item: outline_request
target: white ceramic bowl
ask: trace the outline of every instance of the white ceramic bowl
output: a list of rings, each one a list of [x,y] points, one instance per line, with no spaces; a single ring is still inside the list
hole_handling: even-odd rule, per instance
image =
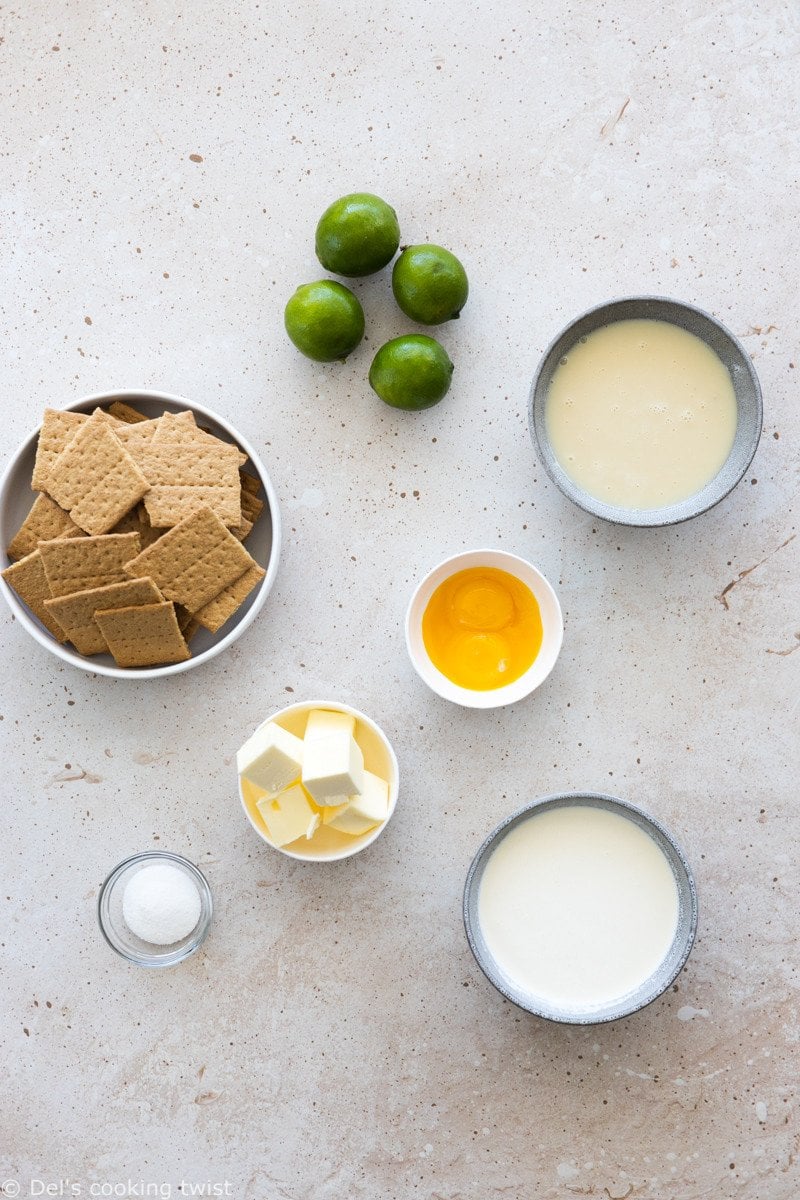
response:
[[[303,737],[308,713],[314,709],[325,709],[355,716],[355,739],[362,751],[366,769],[386,780],[389,785],[389,807],[387,817],[381,824],[359,836],[350,836],[328,827],[321,827],[310,841],[295,841],[290,847],[278,847],[272,842],[256,805],[256,801],[262,793],[246,780],[239,777],[239,796],[247,819],[264,842],[288,857],[302,861],[331,862],[351,857],[373,843],[385,829],[395,809],[399,790],[399,767],[395,753],[385,733],[371,718],[347,704],[325,700],[296,702],[280,710],[265,719],[258,728],[272,721],[299,737]]]
[[[550,583],[530,562],[508,552],[490,549],[484,549],[460,553],[442,562],[423,579],[412,596],[406,615],[406,643],[413,666],[426,684],[441,697],[465,707],[487,709],[505,706],[521,700],[541,685],[553,669],[559,654],[563,638],[563,621],[559,601]],[[429,656],[423,640],[422,621],[425,610],[436,588],[446,579],[457,572],[474,567],[487,567],[499,569],[515,576],[532,591],[539,605],[543,630],[542,646],[530,668],[521,676],[508,685],[488,690],[473,690],[456,685],[436,667]]]
[[[280,546],[280,518],[277,496],[264,466],[254,448],[222,417],[201,405],[176,395],[152,391],[117,391],[88,395],[63,407],[74,411],[89,412],[99,406],[106,407],[114,401],[128,402],[149,417],[165,411],[192,410],[198,422],[223,440],[237,444],[250,459],[244,470],[258,476],[263,491],[264,509],[247,540],[246,547],[253,557],[266,571],[265,576],[231,619],[214,635],[201,628],[191,642],[192,657],[184,662],[149,668],[118,668],[110,655],[83,656],[69,646],[58,643],[0,577],[0,590],[21,625],[39,644],[65,662],[90,672],[120,679],[150,679],[171,676],[196,667],[220,653],[244,633],[262,607],[273,584],[278,566]],[[26,517],[35,496],[30,486],[38,436],[38,428],[24,442],[9,462],[0,480],[0,558],[2,569],[10,563],[4,550]]]

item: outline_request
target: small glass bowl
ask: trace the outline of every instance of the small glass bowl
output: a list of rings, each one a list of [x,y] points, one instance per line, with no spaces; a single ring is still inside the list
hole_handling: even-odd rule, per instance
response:
[[[103,883],[98,898],[98,920],[102,934],[113,950],[125,959],[141,967],[168,967],[183,961],[196,952],[207,936],[213,913],[213,903],[209,884],[200,870],[187,859],[168,851],[146,851],[128,858],[115,867]],[[201,902],[200,916],[194,929],[182,940],[165,946],[156,946],[139,938],[130,931],[123,918],[122,903],[125,887],[134,874],[143,867],[157,862],[168,862],[181,870],[192,879],[198,890]]]

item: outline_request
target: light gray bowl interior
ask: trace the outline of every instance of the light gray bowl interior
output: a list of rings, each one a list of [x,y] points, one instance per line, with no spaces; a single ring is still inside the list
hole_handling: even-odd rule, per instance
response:
[[[3,568],[10,563],[5,550],[26,517],[36,495],[30,488],[38,436],[38,429],[28,440],[6,480],[0,511],[0,557]],[[99,405],[107,408],[113,399],[128,402],[150,419],[166,411],[174,412],[190,407],[195,413],[198,424],[226,442],[233,441],[228,431],[215,420],[213,414],[202,406],[185,401],[135,392],[119,392],[102,399],[93,396],[80,404],[67,406],[73,411],[91,411]],[[243,469],[258,478],[260,483],[259,497],[264,503],[264,509],[247,540],[246,547],[255,560],[265,568],[269,567],[273,551],[273,513],[261,474],[251,462]],[[192,637],[190,665],[198,665],[202,656],[236,628],[250,610],[261,589],[257,587],[250,594],[231,619],[215,635],[202,628]],[[82,660],[79,665],[92,670],[97,666],[115,668],[116,664],[110,654],[98,654]],[[38,627],[45,638],[55,641],[33,613],[24,606],[24,611],[30,621]],[[136,668],[125,671],[126,677],[134,678],[142,673]],[[15,594],[12,599],[22,607],[22,602]],[[74,651],[74,658],[80,661],[80,656]],[[269,581],[269,573],[262,586]]]
[[[463,915],[467,939],[479,966],[491,983],[507,998],[522,1009],[551,1021],[580,1025],[603,1023],[627,1016],[645,1007],[669,987],[687,960],[695,938],[698,915],[696,888],[689,866],[681,850],[665,828],[637,807],[614,797],[597,793],[571,793],[543,797],[532,802],[506,819],[486,839],[475,855],[466,878],[463,903]],[[539,998],[526,993],[508,978],[496,962],[484,939],[479,919],[478,905],[481,882],[488,860],[502,839],[522,822],[547,809],[577,805],[601,808],[631,820],[657,843],[670,865],[676,882],[679,901],[679,914],[677,928],[670,950],[656,971],[637,989],[595,1009],[575,1011],[548,1005]]]
[[[761,388],[749,355],[731,332],[703,310],[672,299],[645,296],[622,299],[604,304],[588,311],[565,328],[546,350],[533,381],[529,402],[529,426],[540,457],[549,476],[569,499],[589,513],[616,523],[635,526],[658,526],[676,524],[708,510],[725,497],[742,478],[754,456],[761,435],[763,416]],[[545,417],[546,399],[557,365],[580,339],[600,328],[620,320],[649,319],[669,322],[701,338],[719,357],[729,372],[735,392],[738,412],[735,439],[729,457],[715,477],[697,494],[675,504],[653,509],[636,510],[607,504],[588,494],[567,475],[550,446]]]

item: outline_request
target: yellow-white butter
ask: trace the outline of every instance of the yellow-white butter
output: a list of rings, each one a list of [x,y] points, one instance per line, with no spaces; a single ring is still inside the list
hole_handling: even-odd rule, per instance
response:
[[[309,739],[304,744],[302,784],[318,806],[334,806],[346,802],[353,796],[362,792],[364,779],[363,754],[352,735],[341,731]]]
[[[353,737],[355,729],[355,717],[350,714],[322,709],[314,709],[309,714],[304,736],[305,740],[338,733]]]
[[[266,825],[270,838],[276,846],[283,846],[302,837],[310,839],[320,824],[321,814],[315,810],[301,785],[296,784],[274,797],[263,796],[256,805]]]
[[[343,812],[348,808],[349,801],[338,805],[326,806],[322,807],[322,825],[329,825],[336,815]]]
[[[269,722],[254,733],[237,753],[237,766],[239,774],[271,796],[275,796],[300,779],[303,765],[303,741],[274,722]]]
[[[364,833],[386,819],[388,815],[389,795],[388,782],[364,769],[363,776],[363,790],[361,796],[353,796],[347,804],[335,807],[326,807],[323,812],[323,823],[341,832],[356,836]]]

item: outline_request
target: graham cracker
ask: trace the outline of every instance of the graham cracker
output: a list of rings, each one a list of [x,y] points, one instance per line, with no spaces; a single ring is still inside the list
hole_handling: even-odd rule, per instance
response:
[[[240,542],[244,542],[251,531],[254,523],[244,516],[238,525],[230,526],[230,531]]]
[[[243,488],[240,496],[240,500],[243,516],[253,522],[257,520],[265,506],[264,502],[254,495]]]
[[[192,433],[199,433],[192,410],[182,410],[176,413],[167,410],[157,419],[161,440],[182,440],[182,434],[187,434],[190,438]]]
[[[243,543],[249,535],[256,521],[265,507],[263,502],[242,487],[240,498],[242,509],[242,518],[239,524],[231,527],[231,532]]]
[[[60,643],[67,641],[67,636],[56,620],[46,609],[45,601],[51,599],[51,593],[43,567],[42,554],[36,550],[2,571],[2,577],[37,618]]]
[[[160,603],[164,598],[151,579],[126,579],[125,581],[83,591],[45,601],[46,610],[55,618],[79,653],[89,656],[107,651],[108,646],[94,618],[95,612]]]
[[[51,596],[57,597],[126,580],[132,576],[123,567],[140,549],[139,535],[133,532],[124,534],[109,534],[101,536],[42,541],[39,548]],[[135,578],[148,574],[136,571]]]
[[[95,416],[99,419],[102,419],[114,429],[123,424],[119,419],[111,415],[110,412],[99,406],[92,410],[91,416]]]
[[[158,419],[151,420],[147,419],[136,423],[120,424],[114,429],[114,433],[118,440],[138,464],[141,453],[151,442],[158,425]]]
[[[168,601],[160,603],[135,607],[128,607],[111,610],[98,610],[95,614],[95,619],[118,666],[125,667],[143,667],[186,661],[191,655],[177,622],[174,605]]]
[[[86,414],[65,410],[46,409],[40,430],[31,482],[32,490],[39,491],[47,490],[50,468],[80,426],[88,421]]]
[[[10,559],[20,559],[37,549],[39,541],[46,540],[84,536],[82,531],[71,518],[69,514],[44,493],[40,493],[36,498],[27,516],[9,545],[7,552]]]
[[[264,507],[264,503],[243,487],[240,494],[240,500],[242,511],[242,520],[236,525],[230,526],[231,531],[241,542],[245,541]]]
[[[148,481],[109,426],[104,415],[98,413],[81,425],[65,448],[50,467],[47,490],[53,499],[69,512],[73,520],[89,534],[100,535],[107,532],[145,495],[149,486]]]
[[[124,402],[120,401],[115,401],[108,407],[108,412],[118,420],[128,424],[134,424],[146,421],[148,418],[138,410]]]
[[[155,542],[163,533],[162,529],[154,530],[150,524],[144,505],[140,503],[122,518],[110,532],[115,533],[123,533],[134,532],[139,535],[140,543],[140,549],[144,549]]]
[[[151,577],[166,597],[186,607],[191,613],[195,613],[216,596],[223,589],[257,564],[211,508],[204,507],[191,514],[136,557],[125,563],[125,569],[131,577]]]
[[[246,472],[240,470],[240,480],[243,490],[255,496],[260,489],[260,484],[259,480],[250,475]]]
[[[209,431],[196,425],[193,415],[188,409],[177,414],[165,412],[160,419],[159,426],[154,439],[156,443],[163,441],[178,441],[186,443],[205,444],[216,442],[226,446],[231,444],[217,437]],[[240,467],[248,461],[247,456],[237,447]],[[185,417],[190,417],[192,421],[185,421]]]
[[[256,585],[265,577],[265,569],[256,564],[225,588],[212,600],[202,608],[194,613],[195,620],[202,626],[214,634],[237,610]]]
[[[169,527],[176,525],[193,512],[204,506],[212,509],[226,525],[239,525],[242,516],[238,467],[238,449],[234,446],[209,437],[205,442],[157,441],[157,432],[151,444],[141,455],[141,467],[151,486],[144,501],[152,526]]]
[[[194,615],[181,605],[176,605],[176,615],[179,627],[188,645],[188,643],[201,627],[199,622],[195,619]]]

